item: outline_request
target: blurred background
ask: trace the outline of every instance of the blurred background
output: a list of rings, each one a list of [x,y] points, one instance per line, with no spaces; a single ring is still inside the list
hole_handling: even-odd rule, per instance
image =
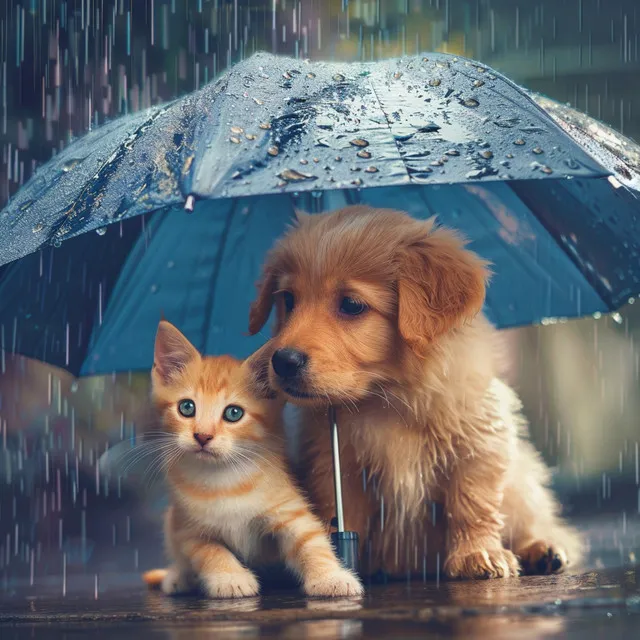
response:
[[[470,57],[490,65],[523,86],[587,112],[630,137],[640,141],[638,106],[640,4],[635,0],[153,0],[0,0],[0,205],[4,205],[36,168],[76,137],[111,118],[154,105],[197,89],[235,62],[261,49],[311,59],[371,60],[425,51],[442,51]],[[113,570],[136,570],[156,562],[161,549],[159,530],[145,526],[156,521],[162,505],[161,491],[103,476],[97,461],[111,443],[133,435],[144,424],[148,389],[146,374],[75,379],[57,369],[22,358],[12,358],[4,347],[12,328],[2,326],[0,372],[0,574],[7,589],[15,577],[77,572],[98,579],[94,549],[106,544],[124,550]],[[619,519],[620,526],[604,546],[631,563],[638,540],[625,538],[627,521],[639,514],[640,366],[640,304],[631,303],[619,314],[504,332],[511,355],[510,381],[522,396],[535,443],[556,471],[556,480],[568,509],[578,515],[584,510]],[[101,563],[101,576],[110,570]]]

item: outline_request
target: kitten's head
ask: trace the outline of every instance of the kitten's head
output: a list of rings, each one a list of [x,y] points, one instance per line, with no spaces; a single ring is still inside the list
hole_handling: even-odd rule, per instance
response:
[[[163,424],[163,430],[174,434],[180,450],[197,458],[215,463],[247,461],[251,454],[263,448],[266,440],[280,425],[280,414],[283,402],[270,393],[260,375],[261,367],[255,365],[261,360],[259,351],[243,362],[228,356],[204,357],[198,351],[176,327],[162,319],[156,337],[152,375],[152,398]]]

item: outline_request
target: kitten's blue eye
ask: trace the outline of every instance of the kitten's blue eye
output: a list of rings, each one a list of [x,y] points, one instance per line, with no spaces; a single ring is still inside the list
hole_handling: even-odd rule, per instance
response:
[[[196,412],[196,406],[194,401],[190,399],[183,399],[178,404],[178,410],[181,415],[185,417],[190,418],[194,417]]]
[[[236,405],[230,405],[225,408],[223,415],[223,419],[228,422],[233,423],[238,422],[244,415],[244,410],[240,407]]]

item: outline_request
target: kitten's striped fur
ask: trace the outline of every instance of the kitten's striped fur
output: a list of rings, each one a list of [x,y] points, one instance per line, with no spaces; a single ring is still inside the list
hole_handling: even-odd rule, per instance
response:
[[[158,329],[152,375],[152,396],[166,435],[176,443],[167,454],[172,461],[167,470],[172,502],[166,513],[165,534],[167,550],[172,562],[168,569],[148,571],[143,577],[150,587],[160,587],[168,594],[192,591],[199,586],[212,598],[252,596],[259,592],[258,582],[250,567],[267,563],[275,553],[300,580],[305,593],[312,596],[337,596],[360,595],[364,590],[355,575],[341,566],[334,554],[325,529],[291,479],[281,445],[283,403],[280,399],[260,397],[259,384],[251,367],[251,359],[241,362],[227,356],[203,357],[174,326],[163,320]],[[222,418],[230,406],[242,409],[243,417],[234,423]],[[195,404],[195,415],[188,417],[180,414],[180,402],[189,399]]]

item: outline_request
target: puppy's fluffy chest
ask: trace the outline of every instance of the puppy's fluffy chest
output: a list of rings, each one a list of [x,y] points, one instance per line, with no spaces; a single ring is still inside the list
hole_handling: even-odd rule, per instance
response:
[[[377,488],[388,501],[401,502],[408,513],[416,513],[422,509],[427,501],[441,500],[439,462],[435,447],[429,440],[428,433],[418,429],[401,414],[392,408],[376,408],[374,411],[366,409],[356,415],[342,414],[341,419],[342,432],[353,447],[360,467],[364,470],[367,477],[376,479]]]

